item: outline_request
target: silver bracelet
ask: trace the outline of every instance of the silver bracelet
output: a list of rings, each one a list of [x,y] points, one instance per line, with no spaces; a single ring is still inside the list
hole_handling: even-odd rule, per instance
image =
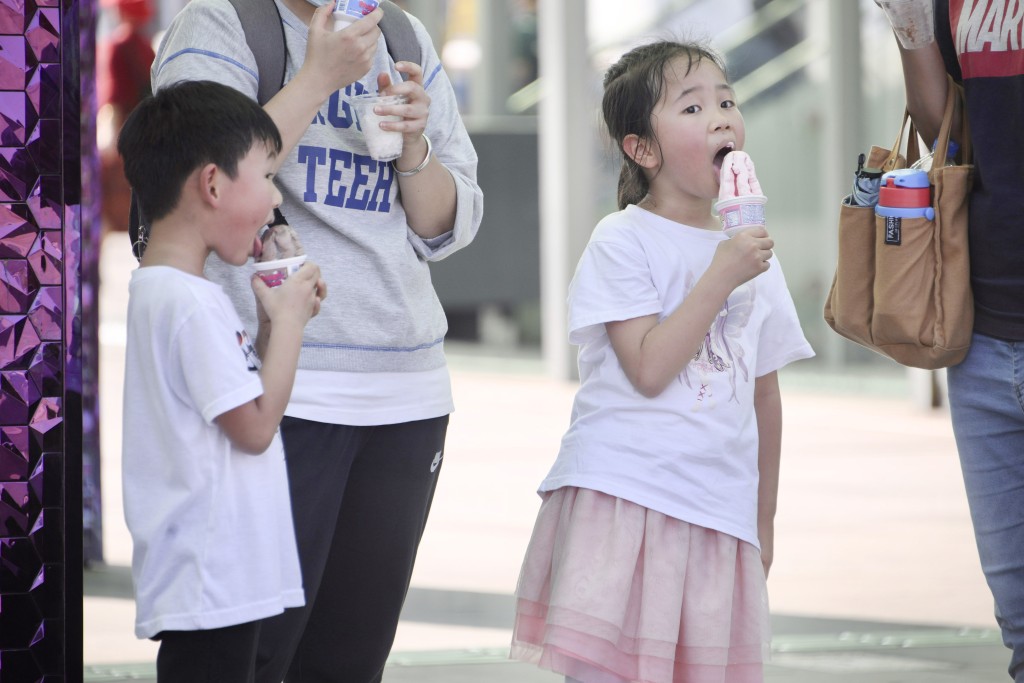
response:
[[[396,174],[400,177],[408,177],[413,176],[424,170],[430,162],[432,154],[432,145],[430,140],[423,132],[422,136],[427,146],[426,155],[422,162],[414,168],[408,171],[403,171],[399,170],[394,160],[391,162]]]

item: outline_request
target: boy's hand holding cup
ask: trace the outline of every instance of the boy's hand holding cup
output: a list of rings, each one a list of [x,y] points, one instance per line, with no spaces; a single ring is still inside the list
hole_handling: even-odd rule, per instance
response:
[[[308,321],[319,313],[321,301],[326,298],[327,288],[321,276],[319,267],[314,262],[306,260],[301,266],[276,286],[272,287],[268,286],[261,277],[252,277],[252,287],[257,299],[258,316],[262,322],[268,322],[273,325],[294,323],[301,329]]]
[[[318,266],[308,260],[298,236],[279,213],[277,219],[263,234],[254,245],[255,256],[253,286],[257,299],[257,311],[259,322],[264,323],[273,321],[279,301],[287,301],[301,309],[307,304],[312,304],[311,312],[301,323],[318,314],[320,300],[326,297],[326,286],[321,278]],[[271,289],[283,288],[287,293],[273,295]],[[298,279],[298,284],[288,284],[290,279]],[[312,291],[313,300],[309,300],[309,291]],[[298,296],[292,293],[293,289],[299,291]]]

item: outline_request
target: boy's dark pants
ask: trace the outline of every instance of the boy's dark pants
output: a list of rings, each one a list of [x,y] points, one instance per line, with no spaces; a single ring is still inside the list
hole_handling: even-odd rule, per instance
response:
[[[161,641],[157,658],[157,683],[252,683],[254,679],[257,642],[260,629],[260,622],[250,622],[244,624],[217,629],[190,631],[163,631],[155,638]]]
[[[393,425],[359,427],[333,425],[285,417],[281,427],[288,468],[292,507],[307,605],[262,622],[257,659],[258,683],[377,683],[382,680],[383,668],[393,641],[440,470],[448,421],[447,416]]]

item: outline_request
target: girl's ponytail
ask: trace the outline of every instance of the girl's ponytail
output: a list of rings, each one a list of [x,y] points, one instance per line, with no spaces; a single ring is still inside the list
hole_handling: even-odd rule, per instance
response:
[[[628,205],[637,204],[646,196],[649,189],[649,182],[641,167],[632,160],[624,155],[623,161],[621,166],[617,189],[617,201],[619,210],[625,209]]]

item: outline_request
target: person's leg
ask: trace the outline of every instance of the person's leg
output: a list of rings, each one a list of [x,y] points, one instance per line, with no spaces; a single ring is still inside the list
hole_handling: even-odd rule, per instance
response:
[[[257,661],[256,680],[260,683],[279,683],[283,680],[300,641],[314,603],[334,537],[335,525],[352,462],[359,447],[370,433],[368,427],[351,427],[327,424],[285,417],[280,426],[286,457],[293,517],[305,595],[305,606],[286,610],[283,614],[262,621]]]
[[[1009,672],[1017,683],[1024,683],[1024,533],[1024,343],[1004,342],[977,334],[973,336],[972,348],[964,362],[948,370],[948,385],[952,420],[982,567],[995,600],[997,617],[1005,644],[1013,650]]]
[[[394,637],[441,466],[448,417],[372,428],[372,435],[353,463],[336,528],[336,535],[313,609],[286,680],[290,683],[379,683]]]
[[[254,682],[256,645],[259,632],[259,622],[250,622],[245,624],[217,629],[193,631],[165,631],[159,634],[160,644],[157,657],[157,683],[250,683]]]

